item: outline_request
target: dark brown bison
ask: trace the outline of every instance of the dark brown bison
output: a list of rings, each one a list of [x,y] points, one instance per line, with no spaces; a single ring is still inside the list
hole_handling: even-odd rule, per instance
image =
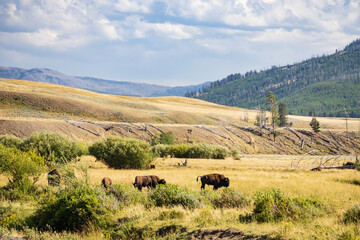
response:
[[[155,165],[154,164],[150,164],[152,165],[149,165],[150,170],[151,169],[155,169]]]
[[[322,167],[320,166],[317,167],[313,168],[312,167],[311,171],[321,171],[322,169]]]
[[[110,178],[106,177],[104,177],[101,182],[103,187],[107,189],[112,185],[112,180]]]
[[[48,185],[51,186],[59,186],[61,181],[61,175],[59,171],[57,170],[59,169],[55,169],[51,171],[48,174]]]
[[[229,178],[226,177],[222,174],[207,174],[209,175],[198,176],[196,180],[198,181],[199,176],[200,177],[202,182],[201,189],[203,189],[205,188],[205,184],[212,185],[213,185],[213,189],[215,190],[221,187],[228,187],[230,183]]]
[[[347,162],[342,164],[344,165],[342,166],[353,166],[356,164],[352,162]]]
[[[155,188],[157,184],[166,184],[166,182],[164,179],[160,179],[158,176],[152,175],[150,176],[136,176],[135,178],[135,182],[133,183],[134,187],[137,187],[139,191],[143,191],[142,190],[143,187],[147,187],[149,189]]]

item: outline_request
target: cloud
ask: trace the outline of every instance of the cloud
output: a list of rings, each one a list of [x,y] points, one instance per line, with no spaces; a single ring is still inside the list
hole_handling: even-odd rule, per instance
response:
[[[153,2],[152,0],[119,0],[114,4],[114,8],[118,11],[123,12],[142,13],[149,13],[150,11],[151,6]]]
[[[132,74],[137,75],[144,69],[149,69],[142,76],[152,74],[160,79],[165,72],[162,66],[166,66],[168,74],[183,74],[179,78],[188,77],[192,74],[177,70],[179,65],[196,75],[198,81],[211,79],[210,73],[219,75],[262,67],[271,64],[291,63],[291,59],[300,60],[314,54],[328,53],[349,43],[359,36],[360,22],[360,0],[305,0],[301,1],[285,0],[113,0],[58,0],[54,1],[34,0],[0,0],[0,49],[10,49],[8,55],[14,58],[11,62],[16,62],[17,53],[26,52],[26,57],[17,59],[28,59],[32,56],[40,63],[39,52],[47,56],[43,64],[63,62],[73,70],[80,61],[84,72],[88,66],[100,66],[105,73],[113,71],[129,80]],[[201,80],[200,73],[205,74]],[[102,65],[105,61],[107,66]]]

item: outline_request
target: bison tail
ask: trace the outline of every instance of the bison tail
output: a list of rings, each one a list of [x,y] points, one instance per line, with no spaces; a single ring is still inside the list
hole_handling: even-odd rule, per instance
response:
[[[197,183],[198,182],[198,178],[202,176],[198,176],[196,179]]]

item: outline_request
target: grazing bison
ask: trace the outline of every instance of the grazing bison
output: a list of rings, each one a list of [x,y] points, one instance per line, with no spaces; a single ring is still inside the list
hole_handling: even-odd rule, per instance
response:
[[[112,185],[112,180],[110,178],[106,177],[104,177],[101,182],[104,188],[108,189],[108,187]]]
[[[55,169],[51,171],[48,174],[48,185],[51,186],[59,186],[61,181],[61,175],[59,171],[57,170],[59,169]]]
[[[198,176],[196,180],[198,181],[199,176],[200,177],[202,182],[201,189],[203,189],[205,188],[205,184],[212,185],[213,185],[213,189],[215,190],[221,187],[228,187],[230,182],[229,179],[222,174],[207,174],[209,175]]]
[[[311,171],[321,171],[322,169],[322,167],[320,166],[317,167],[313,168],[312,167]]]
[[[352,162],[347,162],[342,164],[344,165],[342,166],[353,166],[356,164]]]
[[[143,186],[144,187],[151,188],[151,189],[156,187],[157,184],[166,184],[166,182],[164,179],[160,179],[158,176],[152,175],[150,176],[136,176],[135,178],[135,182],[133,183],[134,187],[137,187],[139,191],[142,191]]]
[[[155,165],[153,164],[152,164],[148,167],[151,169],[155,169]]]

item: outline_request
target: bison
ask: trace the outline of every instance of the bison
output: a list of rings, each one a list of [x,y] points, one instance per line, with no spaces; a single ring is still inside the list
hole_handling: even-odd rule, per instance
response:
[[[61,175],[59,171],[57,170],[59,169],[55,169],[51,171],[48,174],[48,185],[51,186],[59,186],[61,181]]]
[[[215,190],[221,187],[228,187],[230,183],[229,178],[226,177],[222,174],[209,174],[207,175],[199,176],[196,178],[197,182],[199,177],[200,177],[202,182],[201,189],[203,189],[205,188],[205,184],[212,185],[213,185],[213,189]]]
[[[107,189],[108,189],[108,187],[112,185],[112,180],[110,178],[106,177],[104,177],[101,182],[103,187]]]
[[[320,166],[317,167],[313,168],[312,167],[311,171],[321,171],[322,169],[322,167]]]
[[[153,175],[149,176],[136,176],[135,178],[135,182],[133,183],[134,187],[137,187],[139,191],[142,191],[142,188],[144,187],[151,188],[149,189],[155,188],[157,184],[166,184],[166,183],[165,179],[161,179],[157,176]]]
[[[356,164],[352,162],[347,162],[342,164],[344,165],[342,166],[353,166]]]
[[[155,169],[155,165],[154,164],[150,164],[149,167],[151,169]]]

